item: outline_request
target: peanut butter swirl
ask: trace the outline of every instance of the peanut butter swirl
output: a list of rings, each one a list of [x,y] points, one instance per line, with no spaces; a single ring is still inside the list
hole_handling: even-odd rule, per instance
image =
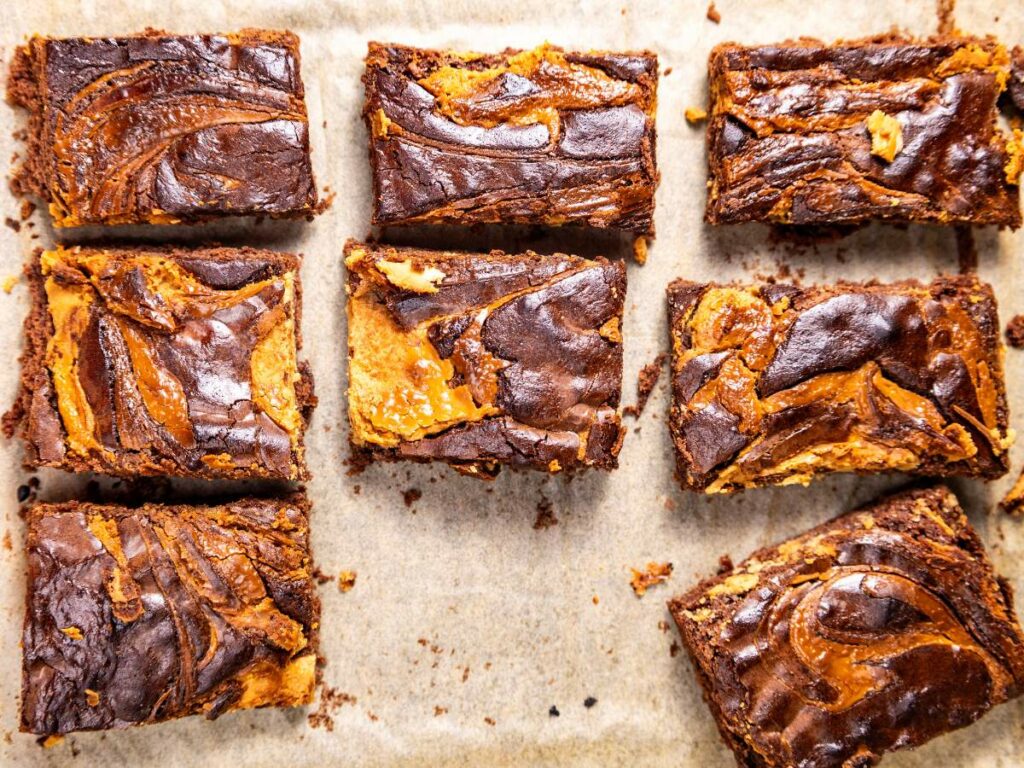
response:
[[[171,474],[216,477],[305,477],[302,438],[310,392],[297,361],[297,259],[292,256],[242,249],[203,249],[191,251],[61,248],[43,253],[33,280],[35,308],[28,321],[20,407],[30,463],[119,474]]]
[[[711,114],[708,131],[710,181],[705,219],[716,224],[756,221],[803,225],[857,223],[872,219],[1020,226],[1018,138],[1000,128],[997,102],[1011,80],[1011,58],[1005,47],[992,38],[946,37],[916,40],[897,35],[828,45],[810,38],[750,48],[731,43],[716,46],[709,58]]]
[[[940,487],[899,495],[826,524],[780,546],[759,551],[729,573],[706,582],[670,604],[722,732],[742,765],[769,768],[798,765],[808,768],[872,765],[887,751],[916,746],[947,731],[969,724],[995,705],[1019,695],[1024,684],[1024,639],[1008,589],[996,578],[979,541],[949,490]]]
[[[317,200],[309,158],[308,127],[299,67],[298,39],[290,33],[248,30],[235,35],[178,37],[157,33],[114,39],[33,39],[18,52],[9,88],[13,99],[32,112],[29,161],[23,171],[23,185],[47,199],[57,227],[90,224],[173,223],[229,214],[303,215],[311,213]]]
[[[250,707],[299,705],[310,701],[315,683],[319,605],[312,582],[308,537],[308,502],[299,495],[279,500],[242,500],[215,507],[145,505],[137,509],[76,503],[36,506],[29,517],[27,542],[29,573],[27,613],[23,639],[24,663],[21,730],[39,734],[128,727],[199,713],[211,718],[230,710]]]
[[[653,53],[567,52],[548,44],[526,51],[507,51],[495,55],[436,51],[371,42],[366,60],[364,113],[369,130],[375,195],[374,224],[397,224],[417,222],[571,224],[616,228],[653,235],[654,192],[658,179],[655,160],[655,127],[657,60]]]
[[[353,446],[373,456],[390,459],[442,460],[473,476],[491,476],[501,464],[558,472],[593,466],[614,468],[622,434],[617,408],[621,389],[621,336],[617,332],[624,304],[625,276],[622,265],[564,256],[450,253],[365,245],[351,241],[346,245],[349,351],[349,413]]]
[[[821,473],[840,471],[874,472],[897,471],[934,475],[1000,476],[1007,470],[1007,452],[1013,438],[1008,426],[996,308],[991,288],[972,277],[947,277],[928,285],[912,282],[883,285],[844,284],[805,288],[788,285],[722,286],[675,281],[669,288],[673,351],[673,402],[670,424],[677,455],[678,474],[685,488],[715,493],[771,484],[807,483]]]

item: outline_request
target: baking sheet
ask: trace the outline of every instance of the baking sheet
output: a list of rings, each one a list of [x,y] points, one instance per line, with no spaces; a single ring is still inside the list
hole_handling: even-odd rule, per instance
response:
[[[196,718],[126,732],[76,735],[45,751],[16,728],[25,561],[15,488],[26,481],[19,444],[0,442],[0,765],[279,766],[561,765],[712,766],[733,764],[704,705],[684,653],[671,656],[675,636],[664,600],[714,571],[721,553],[740,557],[853,507],[902,482],[901,478],[829,478],[807,488],[768,489],[713,500],[681,493],[673,479],[665,376],[638,422],[630,422],[619,471],[565,480],[505,472],[493,484],[476,481],[439,467],[391,465],[347,477],[342,244],[369,231],[370,191],[359,77],[367,39],[481,50],[534,46],[543,40],[578,48],[652,48],[660,55],[658,235],[645,266],[630,265],[625,335],[625,403],[633,402],[637,371],[666,345],[664,289],[671,278],[734,279],[779,274],[783,262],[804,280],[929,277],[958,267],[952,230],[870,226],[837,243],[800,248],[772,244],[763,226],[710,229],[701,223],[705,184],[703,133],[682,121],[683,109],[706,101],[705,56],[717,41],[768,42],[800,34],[832,39],[878,33],[895,26],[923,35],[936,30],[936,9],[930,0],[892,2],[716,0],[722,24],[707,21],[705,0],[648,0],[642,3],[533,0],[327,2],[308,0],[204,0],[200,2],[15,0],[0,13],[0,53],[6,63],[26,34],[114,36],[151,26],[178,32],[227,31],[244,26],[287,27],[300,34],[317,181],[338,193],[332,208],[312,223],[234,222],[194,228],[127,230],[131,236],[189,242],[217,239],[303,252],[305,354],[312,364],[320,402],[308,436],[314,556],[332,581],[321,586],[324,679],[334,693],[313,728],[307,710],[234,712],[212,723]],[[1024,700],[1001,706],[971,727],[885,761],[888,766],[1010,766],[1024,764]],[[1024,595],[1024,529],[993,508],[1024,462],[1024,439],[1013,451],[1012,475],[994,484],[953,483],[1000,569]],[[994,283],[1004,321],[1024,308],[1020,259],[1024,235],[986,231],[977,234],[981,276]],[[959,1],[955,16],[960,29],[1024,42],[1024,9],[1016,2]],[[0,294],[0,403],[13,400],[26,289],[19,283],[10,295]],[[35,213],[35,229],[0,227],[0,278],[17,273],[32,247],[53,242],[45,217]],[[516,233],[507,245],[612,251],[617,243],[572,230],[547,239]],[[651,560],[675,563],[671,580],[638,600],[629,586],[630,569]],[[1007,351],[1007,372],[1015,428],[1024,432],[1024,352]],[[61,498],[82,492],[87,479],[42,472],[40,498]],[[0,159],[18,149],[10,134],[23,119],[6,104],[0,107]],[[558,525],[535,530],[538,503],[549,502]],[[342,569],[358,572],[355,588],[342,594],[335,579]],[[0,191],[0,217],[18,218],[18,202]],[[423,495],[407,506],[403,493],[411,488]]]

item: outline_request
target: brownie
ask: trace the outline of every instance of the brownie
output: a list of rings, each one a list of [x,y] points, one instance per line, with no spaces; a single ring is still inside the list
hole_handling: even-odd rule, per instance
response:
[[[710,179],[706,218],[712,225],[754,221],[799,225],[853,224],[872,219],[1020,227],[1019,164],[1011,162],[1021,143],[1000,130],[997,103],[1010,77],[1010,55],[992,38],[940,37],[920,41],[895,35],[831,45],[808,39],[755,47],[726,43],[713,49],[709,61],[711,116],[707,132]]]
[[[299,70],[299,40],[293,33],[250,29],[235,34],[179,36],[153,31],[121,38],[33,38],[16,52],[8,79],[8,99],[29,111],[28,159],[15,176],[14,191],[47,200],[56,226],[193,222],[228,215],[307,216],[314,212],[318,200],[311,167],[304,91]]]
[[[417,223],[581,225],[624,230],[641,235],[653,235],[654,192],[658,181],[655,158],[655,114],[658,67],[655,53],[570,52],[545,44],[533,50],[483,54],[420,49],[370,42],[364,77],[374,195],[373,224],[386,225]]]
[[[117,475],[176,475],[196,477],[306,479],[302,433],[315,400],[308,370],[298,362],[300,302],[299,256],[245,248],[158,249],[59,248],[42,253],[27,270],[34,307],[26,321],[20,397],[4,422],[9,435],[19,427],[26,444],[26,464]]]
[[[902,493],[838,518],[778,546],[760,550],[734,569],[702,583],[669,604],[723,739],[745,768],[867,768],[891,750],[914,747],[946,732],[970,724],[994,706],[1019,695],[1024,684],[1024,635],[1016,617],[1010,585],[996,576],[979,539],[949,489],[939,487]]]
[[[622,383],[621,323],[626,286],[624,264],[565,255],[440,252],[348,242],[345,249],[349,358],[348,398],[352,445],[364,459],[441,460],[472,476],[491,477],[501,465],[568,473],[586,467],[615,468],[623,434],[618,410]]]
[[[24,631],[21,730],[41,734],[129,727],[200,713],[212,719],[229,710],[254,707],[302,705],[311,701],[316,676],[319,603],[313,583],[308,536],[308,500],[299,494],[279,499],[244,499],[215,506],[145,504],[138,508],[75,502],[35,505],[27,518],[28,585]]]
[[[991,287],[970,276],[948,276],[924,285],[916,281],[800,287],[786,284],[722,285],[675,281],[668,289],[672,351],[672,402],[670,426],[677,457],[678,476],[684,488],[714,493],[772,484],[807,483],[820,473],[841,471],[872,472],[895,471],[934,476],[999,477],[1007,471],[1007,452],[1011,442],[1002,366],[1002,348],[996,302]]]

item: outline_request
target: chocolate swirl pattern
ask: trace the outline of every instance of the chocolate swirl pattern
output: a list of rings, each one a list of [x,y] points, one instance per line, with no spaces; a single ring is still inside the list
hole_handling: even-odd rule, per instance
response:
[[[614,468],[623,433],[618,412],[622,368],[621,323],[626,286],[623,264],[556,254],[474,254],[381,247],[349,242],[346,246],[349,352],[349,413],[353,447],[378,459],[443,460],[469,475],[489,477],[503,464],[552,472],[571,471],[587,467]]]
[[[35,307],[27,321],[20,401],[6,424],[9,431],[20,418],[30,464],[121,475],[305,478],[302,435],[313,399],[310,382],[298,362],[298,258],[293,256],[247,249],[153,250],[60,249],[43,253],[31,276]]]
[[[155,33],[119,39],[34,39],[19,51],[8,88],[13,100],[32,112],[29,159],[21,174],[20,186],[48,200],[56,226],[194,221],[229,214],[306,215],[314,209],[316,197],[309,156],[308,127],[299,67],[298,39],[289,33],[248,30],[237,35],[174,37]]]
[[[145,505],[138,509],[78,503],[34,506],[28,522],[28,596],[24,640],[21,730],[39,734],[128,727],[199,713],[211,718],[233,709],[266,706],[293,706],[309,702],[315,683],[319,604],[312,581],[308,539],[308,501],[299,495],[280,500],[242,500],[216,507]]]
[[[917,746],[938,735],[973,722],[993,706],[1021,693],[1024,682],[1024,635],[1015,616],[1009,587],[995,577],[982,546],[951,492],[941,487],[901,494],[832,521],[778,547],[761,550],[727,574],[705,582],[670,604],[723,736],[742,765],[760,768],[791,766],[821,768],[874,765],[886,751]]]
[[[581,224],[653,234],[654,192],[658,178],[654,156],[657,59],[652,53],[571,53],[549,45],[527,51],[508,51],[494,55],[455,53],[371,43],[366,60],[364,113],[370,134],[370,157],[374,173],[374,224],[450,222],[455,223]]]
[[[714,493],[770,484],[807,483],[821,473],[837,471],[900,471],[923,474],[997,477],[1005,473],[1010,442],[996,307],[992,289],[971,277],[946,277],[927,285],[911,282],[882,285],[845,284],[803,288],[791,285],[725,286],[675,281],[668,290],[673,351],[673,401],[670,424],[677,455],[678,474],[684,487]]]

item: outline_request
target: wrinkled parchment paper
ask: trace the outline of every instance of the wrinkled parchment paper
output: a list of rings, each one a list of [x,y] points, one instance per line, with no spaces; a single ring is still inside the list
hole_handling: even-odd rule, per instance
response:
[[[676,638],[664,601],[715,570],[721,553],[740,559],[756,548],[790,536],[904,482],[900,477],[826,479],[808,488],[762,490],[707,500],[678,490],[666,427],[667,375],[626,438],[619,471],[565,480],[505,472],[489,485],[430,466],[381,466],[347,477],[342,244],[368,233],[370,191],[365,132],[360,118],[362,57],[369,39],[478,50],[533,46],[545,40],[572,48],[651,48],[660,55],[658,235],[645,266],[629,265],[625,343],[625,403],[634,401],[636,373],[666,345],[664,289],[671,278],[732,279],[778,274],[783,261],[805,280],[929,277],[958,269],[954,234],[942,228],[870,226],[836,243],[805,248],[774,246],[760,225],[713,230],[701,222],[705,185],[703,132],[684,123],[683,109],[706,101],[705,57],[717,41],[772,42],[789,36],[856,37],[900,27],[917,34],[933,33],[938,22],[932,0],[894,2],[834,0],[717,0],[721,25],[706,20],[706,0],[650,0],[646,3],[533,0],[419,1],[207,0],[193,1],[8,0],[0,11],[0,51],[5,63],[26,34],[114,36],[153,27],[179,32],[229,31],[245,26],[290,28],[300,35],[317,182],[338,193],[332,208],[311,223],[234,222],[202,227],[127,230],[132,237],[189,242],[217,239],[303,252],[305,354],[314,370],[320,403],[308,435],[314,556],[331,581],[321,586],[324,683],[351,698],[324,708],[334,727],[310,727],[307,710],[233,712],[212,723],[196,718],[124,732],[75,735],[47,750],[17,731],[24,560],[16,488],[26,481],[19,444],[0,442],[0,765],[185,766],[669,765],[731,766],[684,654],[669,653]],[[971,727],[885,761],[888,766],[1016,766],[1024,764],[1024,700],[1001,706]],[[1012,452],[1014,470],[999,483],[954,483],[999,568],[1024,595],[1024,527],[994,509],[1024,460],[1024,439]],[[1024,309],[1021,292],[1024,233],[978,232],[981,275],[996,286],[1003,322]],[[959,28],[1024,43],[1024,7],[1013,1],[959,0],[955,15]],[[0,403],[13,399],[27,289],[20,282],[9,296],[0,293]],[[0,277],[17,274],[32,247],[53,242],[46,217],[35,213],[35,229],[0,227]],[[615,244],[574,231],[546,239],[519,235],[506,246],[596,251]],[[674,563],[672,579],[637,599],[629,586],[630,569],[652,560]],[[1024,432],[1024,351],[1007,350],[1007,372],[1015,428]],[[43,471],[40,499],[64,498],[81,492],[87,479]],[[10,133],[24,122],[8,105],[0,105],[0,161],[18,149]],[[549,500],[558,525],[535,530],[538,502]],[[0,189],[0,217],[18,218],[18,202]],[[356,587],[343,594],[336,584],[340,570],[357,571]]]

